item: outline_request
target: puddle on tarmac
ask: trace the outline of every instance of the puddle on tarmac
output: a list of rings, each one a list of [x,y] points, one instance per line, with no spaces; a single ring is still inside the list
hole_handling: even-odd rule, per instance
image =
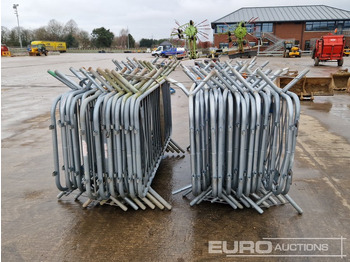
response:
[[[350,122],[349,107],[350,109],[349,105],[343,104],[333,104],[333,105],[330,112],[331,113],[336,116],[340,117],[341,119],[345,121]]]
[[[311,102],[307,101],[309,102],[302,102],[303,105],[307,105],[311,110],[315,110],[325,112],[330,112],[332,107],[332,103],[328,102],[320,103]]]
[[[30,191],[32,192],[28,192],[24,193],[24,198],[27,200],[34,200],[40,198],[42,195],[43,197],[44,191]]]

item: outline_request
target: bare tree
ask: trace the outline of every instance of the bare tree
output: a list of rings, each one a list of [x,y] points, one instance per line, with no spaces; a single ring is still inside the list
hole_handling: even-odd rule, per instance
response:
[[[27,29],[21,28],[21,37],[23,45],[25,46],[29,45],[34,38],[33,35],[33,31],[29,29]]]
[[[1,26],[1,43],[6,44],[8,44],[9,39],[10,31],[7,27],[3,26]]]
[[[50,38],[45,40],[47,40],[58,41],[63,39],[63,25],[54,19],[50,20],[46,28],[48,33],[48,38]]]
[[[63,29],[64,35],[72,34],[74,36],[78,35],[79,31],[79,29],[77,23],[72,19],[70,19],[65,25]]]
[[[79,43],[79,47],[85,48],[90,47],[91,43],[90,36],[88,32],[83,30],[80,30],[77,36],[77,38]]]
[[[90,34],[86,31],[80,30],[76,22],[72,19],[67,22],[68,23],[63,24],[53,19],[49,21],[48,25],[40,27],[33,30],[21,28],[21,37],[24,45],[28,45],[32,41],[36,40],[47,41],[65,41],[69,47],[78,47],[87,48],[91,46],[91,39]],[[17,27],[10,30],[6,26],[1,26],[1,42],[9,46],[19,46]]]
[[[65,38],[60,40],[64,40],[66,43],[68,48],[74,47],[78,47],[79,46],[78,37],[79,29],[77,23],[72,19],[65,24],[65,25],[63,29],[63,37]]]
[[[119,34],[119,46],[123,48],[126,48],[128,43],[127,44],[128,39],[128,35],[129,33],[128,29],[121,29],[120,33]]]
[[[34,30],[33,33],[33,39],[36,40],[48,40],[49,37],[46,27],[41,27],[39,28]]]

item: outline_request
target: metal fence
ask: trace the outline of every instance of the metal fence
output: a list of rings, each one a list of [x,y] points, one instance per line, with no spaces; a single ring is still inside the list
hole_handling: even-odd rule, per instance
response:
[[[171,107],[169,83],[176,85],[189,97],[189,112],[191,184],[172,193],[184,192],[184,196],[192,192],[194,199],[190,202],[191,207],[204,201],[227,203],[234,209],[253,208],[260,213],[264,212],[262,208],[289,202],[301,215],[303,211],[288,194],[292,182],[294,157],[300,113],[300,102],[296,94],[287,91],[307,73],[306,69],[282,89],[276,86],[273,80],[287,72],[284,68],[276,71],[265,69],[269,62],[257,65],[255,58],[248,62],[237,61],[234,65],[229,61],[223,63],[211,61],[207,65],[198,60],[193,67],[182,66],[184,71],[193,82],[190,90],[168,76],[180,63],[173,60],[154,61],[150,62],[131,59],[125,61],[112,60],[117,70],[70,69],[75,80],[57,71],[49,73],[72,89],[68,92],[57,97],[52,106],[51,113],[51,122],[54,162],[54,174],[57,187],[61,192],[58,198],[78,190],[77,199],[82,193],[89,198],[82,206],[87,207],[93,200],[103,204],[117,205],[125,211],[130,207],[136,210],[155,207],[171,209],[170,205],[156,192],[152,189],[151,184],[163,155],[165,151],[185,153],[171,138]],[[62,174],[59,162],[63,161]]]
[[[169,84],[165,79],[176,67],[180,62],[168,60],[161,63],[132,60],[126,62],[113,61],[117,66],[116,70],[91,69],[87,70],[70,68],[74,78],[68,76],[57,71],[49,71],[50,74],[70,88],[70,90],[56,98],[51,109],[51,123],[54,163],[54,174],[57,188],[61,191],[57,198],[77,192],[76,199],[83,194],[89,198],[82,206],[87,207],[93,200],[103,204],[117,205],[125,211],[130,207],[136,210],[155,207],[171,209],[171,206],[150,186],[165,151],[184,152],[170,137],[172,128],[170,91]]]
[[[255,59],[245,63],[238,61],[236,65],[232,65],[229,61],[225,63],[211,62],[206,65],[198,61],[194,67],[183,67],[184,71],[194,83],[189,91],[181,84],[169,78],[169,81],[181,88],[189,98],[191,184],[172,193],[184,192],[184,196],[192,192],[195,197],[190,204],[195,205],[205,200],[213,202],[223,202],[231,205],[234,209],[248,207],[256,209],[259,213],[263,213],[263,207],[289,202],[301,214],[302,210],[288,194],[292,181],[294,156],[300,111],[300,103],[298,98],[294,93],[287,91],[309,71],[304,70],[283,89],[278,88],[273,81],[285,71],[281,69],[272,74],[272,70],[264,70],[268,62],[260,66],[256,65]]]

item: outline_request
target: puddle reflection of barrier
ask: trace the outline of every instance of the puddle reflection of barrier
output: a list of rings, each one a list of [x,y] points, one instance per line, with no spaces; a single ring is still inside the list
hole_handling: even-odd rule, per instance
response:
[[[176,67],[180,63],[168,60],[166,64],[161,65],[129,59],[127,62],[112,61],[116,64],[117,70],[91,70],[69,68],[75,80],[57,71],[48,71],[53,76],[72,89],[57,97],[52,105],[51,112],[51,123],[54,163],[54,175],[57,187],[61,192],[57,198],[77,192],[76,199],[83,194],[89,198],[82,206],[86,207],[93,201],[97,201],[101,204],[107,204],[119,206],[125,211],[130,207],[136,210],[155,207],[171,209],[171,205],[150,187],[165,150],[166,151],[185,153],[170,137],[172,126],[170,92],[169,84],[165,79]]]
[[[186,195],[192,192],[195,197],[191,202],[190,206],[206,201],[228,203],[233,209],[248,207],[256,209],[259,213],[263,213],[262,207],[268,207],[280,203],[284,204],[288,202],[301,214],[302,210],[288,194],[292,181],[294,156],[300,111],[300,102],[296,94],[289,91],[292,86],[307,74],[307,70],[303,71],[282,89],[276,86],[273,81],[284,72],[280,69],[271,75],[271,70],[263,71],[268,62],[260,66],[256,66],[255,58],[248,63],[238,62],[234,66],[228,62],[224,63],[211,62],[207,65],[197,62],[195,67],[183,67],[184,71],[194,83],[189,91],[174,80],[168,80],[182,88],[189,99],[191,184],[172,193],[174,194],[182,192]]]

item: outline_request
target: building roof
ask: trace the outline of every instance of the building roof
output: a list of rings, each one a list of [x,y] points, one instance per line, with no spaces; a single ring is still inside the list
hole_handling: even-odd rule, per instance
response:
[[[350,20],[350,11],[348,11],[324,5],[306,5],[304,6],[285,6],[263,7],[247,7],[241,8],[219,19],[215,20],[212,24],[229,23],[236,23],[242,21],[248,21],[257,17],[256,22],[284,22],[307,21],[344,20]]]
[[[169,46],[173,45],[168,41],[164,41],[159,45],[164,46],[169,45]]]

